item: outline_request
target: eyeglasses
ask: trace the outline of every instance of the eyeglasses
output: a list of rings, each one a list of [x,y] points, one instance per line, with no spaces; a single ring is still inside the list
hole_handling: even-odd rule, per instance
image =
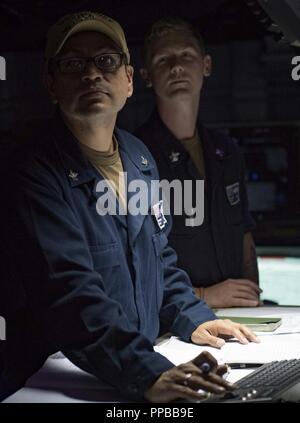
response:
[[[117,71],[121,67],[123,63],[127,65],[127,60],[125,54],[121,52],[115,52],[111,53],[106,53],[102,54],[92,57],[75,57],[58,59],[54,61],[59,71],[64,74],[68,74],[79,73],[83,72],[86,68],[88,62],[93,62],[95,66],[103,72],[108,72],[112,73]]]

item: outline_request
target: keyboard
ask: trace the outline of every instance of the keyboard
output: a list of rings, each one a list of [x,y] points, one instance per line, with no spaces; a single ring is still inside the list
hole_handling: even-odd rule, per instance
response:
[[[235,384],[239,387],[235,391],[226,393],[221,395],[212,395],[207,399],[199,402],[229,402],[233,403],[242,402],[274,402],[280,400],[284,392],[300,382],[300,359],[291,359],[289,360],[274,361],[263,365],[249,375],[239,380]],[[300,396],[296,399],[300,401]]]

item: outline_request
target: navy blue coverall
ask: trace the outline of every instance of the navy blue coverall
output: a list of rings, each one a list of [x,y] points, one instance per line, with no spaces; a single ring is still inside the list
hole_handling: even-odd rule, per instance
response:
[[[244,234],[255,230],[255,224],[249,212],[245,178],[245,171],[242,153],[235,140],[221,132],[207,129],[198,122],[198,132],[202,145],[205,168],[205,178],[200,174],[188,152],[161,120],[156,109],[149,118],[135,133],[144,142],[156,161],[161,179],[169,181],[179,180],[182,184],[189,179],[193,184],[192,198],[196,199],[196,181],[204,179],[204,220],[202,224],[197,226],[188,226],[184,223],[189,216],[185,213],[177,215],[172,214],[173,222],[172,229],[169,235],[169,243],[178,255],[178,265],[187,272],[194,286],[210,286],[230,278],[236,279],[243,278],[243,246]],[[173,208],[171,197],[171,213]]]
[[[160,374],[174,365],[153,349],[153,344],[160,332],[170,331],[187,341],[200,323],[217,318],[207,305],[195,297],[187,274],[176,267],[176,253],[168,246],[166,232],[170,230],[170,222],[161,230],[150,210],[147,215],[127,216],[98,216],[96,202],[100,194],[96,190],[97,182],[103,178],[83,156],[77,141],[58,116],[53,121],[28,144],[20,149],[16,166],[11,173],[10,206],[8,246],[12,251],[14,267],[10,281],[15,280],[14,299],[11,311],[7,316],[8,325],[6,346],[4,354],[4,370],[1,377],[3,390],[22,386],[28,377],[41,367],[49,354],[61,350],[79,366],[116,387],[123,395],[132,399],[142,398],[145,390],[151,386]],[[155,162],[144,144],[127,132],[116,129],[115,134],[117,138],[121,157],[129,182],[135,179],[143,179],[149,188],[151,180],[159,178]]]

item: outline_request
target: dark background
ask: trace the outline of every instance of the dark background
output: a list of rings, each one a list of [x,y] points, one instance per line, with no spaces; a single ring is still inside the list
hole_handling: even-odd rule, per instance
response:
[[[145,88],[139,76],[138,70],[141,65],[141,49],[145,32],[154,20],[163,16],[177,16],[188,20],[197,26],[204,37],[208,52],[213,56],[213,73],[206,81],[201,100],[201,120],[211,126],[225,130],[237,138],[245,152],[250,203],[251,208],[259,226],[255,234],[258,245],[299,245],[300,239],[300,117],[300,81],[293,81],[291,77],[292,66],[291,61],[293,56],[300,55],[300,49],[283,42],[282,35],[278,29],[274,32],[274,21],[265,14],[256,1],[232,0],[186,1],[88,0],[59,1],[41,0],[16,1],[2,0],[0,6],[0,55],[6,59],[6,81],[0,81],[0,124],[1,156],[10,151],[11,140],[16,138],[21,143],[35,120],[47,118],[53,112],[42,84],[43,52],[48,27],[64,14],[82,10],[93,10],[109,15],[119,21],[125,30],[135,72],[135,93],[119,116],[118,125],[132,131],[146,119],[153,106],[152,92]]]

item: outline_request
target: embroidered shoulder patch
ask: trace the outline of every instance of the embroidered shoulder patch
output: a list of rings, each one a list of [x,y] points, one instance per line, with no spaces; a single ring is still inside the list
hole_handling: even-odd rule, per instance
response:
[[[239,182],[236,182],[236,183],[226,186],[226,192],[228,200],[231,206],[232,206],[239,203],[240,201],[240,195]]]

